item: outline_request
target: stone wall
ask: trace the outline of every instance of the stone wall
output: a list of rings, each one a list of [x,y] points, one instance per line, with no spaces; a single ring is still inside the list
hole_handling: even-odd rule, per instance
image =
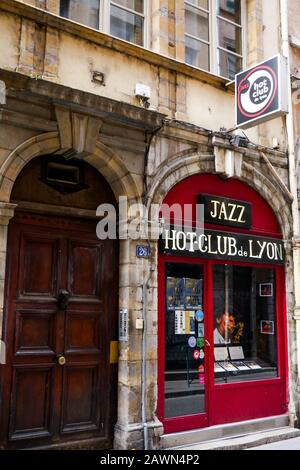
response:
[[[3,52],[0,44],[0,67],[18,71],[29,76],[40,78],[70,87],[136,105],[140,104],[134,94],[136,83],[142,83],[150,87],[151,91],[150,105],[152,109],[165,114],[171,119],[178,119],[215,131],[225,128],[229,129],[234,126],[234,103],[233,86],[227,86],[227,80],[188,66],[184,64],[184,0],[154,0],[149,11],[149,43],[147,49],[140,48],[56,16],[48,16],[39,11],[24,7],[27,2],[5,1],[0,10],[0,26],[9,32]],[[245,32],[246,50],[246,64],[250,65],[279,52],[279,20],[276,7],[271,12],[261,0],[247,0],[245,17],[247,25]],[[256,143],[272,146],[273,137],[279,138],[281,149],[285,149],[285,135],[281,120],[277,119],[271,123],[249,131],[249,138]],[[58,1],[38,3],[53,13],[58,13]],[[93,72],[104,73],[104,85],[93,79]],[[23,5],[22,13],[19,17],[12,15],[18,4]],[[126,80],[118,80],[121,74]],[[274,0],[277,6],[279,0]]]
[[[197,173],[217,173],[225,177],[237,177],[260,193],[275,211],[287,242],[288,260],[286,267],[287,299],[290,357],[290,420],[295,419],[297,398],[296,363],[297,347],[295,336],[292,248],[290,244],[292,225],[290,208],[291,198],[288,187],[288,167],[281,119],[248,133],[252,140],[270,145],[274,135],[282,136],[281,152],[265,149],[265,159],[255,145],[241,151],[231,148],[228,135],[217,132],[223,127],[230,128],[234,125],[233,107],[234,99],[232,87],[226,85],[226,80],[189,68],[182,63],[184,55],[184,1],[152,0],[152,52],[129,45],[103,34],[23,6],[22,14],[17,13],[16,2],[5,2],[0,7],[0,29],[6,32],[0,46],[0,68],[8,89],[8,104],[2,107],[0,117],[0,316],[3,311],[7,228],[15,208],[11,203],[10,196],[15,180],[28,161],[40,155],[73,149],[79,153],[107,179],[116,197],[127,196],[130,201],[146,201],[148,205],[162,202],[170,189],[181,180]],[[119,308],[129,308],[130,319],[129,342],[120,344],[118,399],[118,421],[115,434],[115,447],[120,448],[141,448],[143,444],[143,427],[141,411],[141,377],[142,333],[135,328],[135,320],[146,314],[147,403],[146,407],[150,447],[159,447],[159,437],[164,430],[157,418],[157,244],[151,243],[152,252],[150,260],[136,260],[134,241],[120,241],[120,267]],[[263,9],[265,3],[261,0],[248,0],[248,47],[247,64],[252,64],[264,58],[264,43],[269,40],[277,47],[278,36],[265,39],[270,26]],[[133,95],[136,81],[151,86],[151,111],[143,109]],[[33,1],[23,2],[58,14],[58,1]],[[92,82],[92,70],[104,72],[106,86]],[[225,163],[227,156],[233,159],[234,173],[229,175]]]

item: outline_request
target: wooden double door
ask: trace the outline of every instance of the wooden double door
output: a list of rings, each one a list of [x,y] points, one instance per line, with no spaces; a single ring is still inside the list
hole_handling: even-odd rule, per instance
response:
[[[116,420],[116,395],[117,365],[110,363],[110,344],[117,336],[117,257],[115,241],[99,241],[96,236],[96,222],[52,216],[42,216],[19,212],[10,224],[8,235],[8,253],[4,326],[4,339],[7,350],[7,364],[2,366],[1,383],[1,448],[46,447],[50,446],[72,448],[77,446],[91,448],[109,448],[112,444],[113,427]]]

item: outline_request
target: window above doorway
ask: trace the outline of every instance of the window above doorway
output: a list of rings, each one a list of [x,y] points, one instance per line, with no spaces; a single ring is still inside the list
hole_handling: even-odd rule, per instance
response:
[[[61,0],[60,7],[60,15],[64,17],[85,25],[112,35],[119,38],[140,46],[145,46],[145,0],[116,0],[112,1],[108,0]]]
[[[235,74],[241,71],[243,67],[243,54],[244,43],[243,39],[244,25],[243,17],[245,13],[245,4],[244,0],[185,0],[185,59],[186,63],[198,68],[203,69],[232,80],[234,79]]]

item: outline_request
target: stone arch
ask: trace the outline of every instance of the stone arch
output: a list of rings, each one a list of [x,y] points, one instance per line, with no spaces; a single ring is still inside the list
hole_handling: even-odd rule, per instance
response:
[[[53,154],[61,148],[60,138],[58,132],[51,132],[33,137],[20,145],[13,150],[0,168],[0,201],[3,203],[9,203],[14,183],[22,170],[33,158],[46,154]],[[117,200],[121,196],[126,196],[128,199],[139,200],[139,195],[136,183],[120,157],[109,148],[97,140],[94,152],[87,156],[84,160],[99,171],[106,179],[110,185],[114,193]]]
[[[204,155],[198,153],[184,157],[182,156],[165,162],[158,168],[149,188],[147,202],[148,210],[151,203],[161,204],[168,193],[177,183],[190,176],[200,173],[212,173],[216,174],[214,159],[213,155]],[[283,237],[288,241],[292,232],[292,217],[290,207],[291,202],[280,186],[276,184],[276,180],[272,181],[264,174],[248,163],[243,162],[241,175],[239,179],[259,193],[271,207],[276,216],[282,231]]]
[[[0,255],[0,335],[2,332],[2,322],[4,302],[4,290],[6,271],[7,237],[7,228],[10,219],[14,216],[14,212],[16,205],[10,203],[10,199],[14,184],[18,176],[26,165],[33,159],[42,155],[49,154],[53,154],[61,149],[61,141],[58,132],[49,132],[31,138],[21,144],[15,149],[10,154],[0,168],[0,242],[1,246]],[[93,151],[84,159],[91,165],[102,174],[110,185],[117,200],[120,196],[124,196],[138,203],[140,197],[136,183],[120,157],[102,143],[97,141]],[[0,340],[0,364],[5,362],[5,346]]]

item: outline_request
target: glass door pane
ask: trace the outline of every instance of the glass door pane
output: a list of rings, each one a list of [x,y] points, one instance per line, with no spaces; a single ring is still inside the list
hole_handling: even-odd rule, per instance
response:
[[[165,315],[165,417],[167,418],[205,413],[205,383],[204,330],[203,287],[203,266],[192,264],[167,263],[165,279],[166,296]]]
[[[215,383],[227,383],[270,379],[278,376],[277,351],[276,293],[276,274],[274,269],[245,267],[224,265],[214,265],[213,272],[214,320],[214,346],[215,368]]]

